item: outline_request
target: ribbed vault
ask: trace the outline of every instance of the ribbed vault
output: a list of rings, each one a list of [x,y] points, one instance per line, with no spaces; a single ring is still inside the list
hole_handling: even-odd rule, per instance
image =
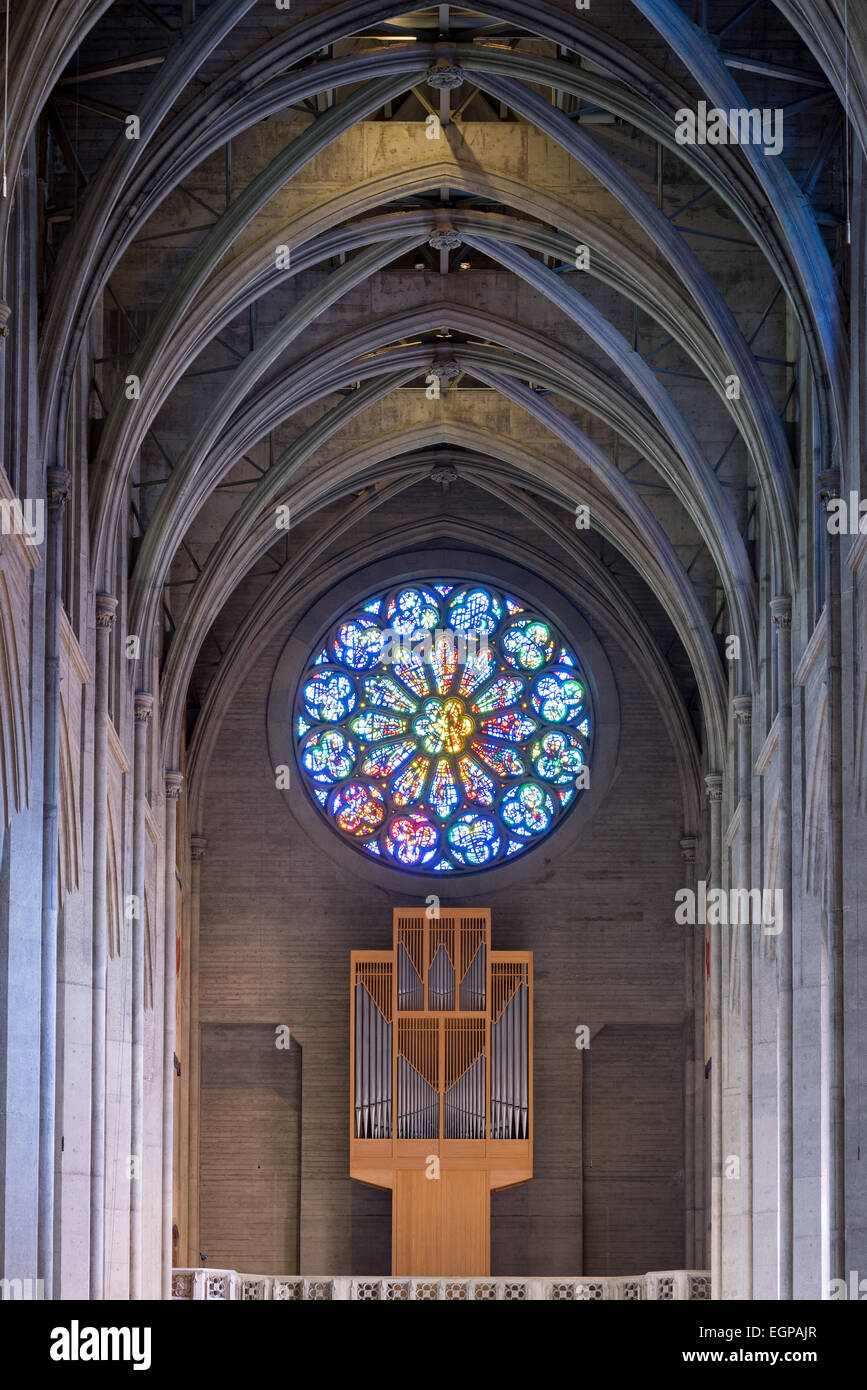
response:
[[[275,13],[264,37],[250,0],[217,0],[206,8],[39,4],[14,29],[8,167],[13,186],[43,106],[50,98],[57,198],[71,198],[50,240],[40,338],[40,435],[46,463],[69,466],[75,371],[94,335],[106,339],[91,393],[98,422],[89,474],[91,584],[98,592],[129,584],[128,631],[141,639],[129,686],[148,690],[158,672],[167,766],[185,728],[193,730],[192,776],[206,766],[210,729],[247,660],[315,587],[347,569],[349,552],[385,556],[402,538],[387,516],[446,468],[498,503],[515,527],[475,525],[479,549],[504,556],[520,535],[541,568],[547,535],[588,612],[600,601],[636,660],[646,665],[677,746],[689,731],[682,771],[685,818],[695,815],[699,766],[721,766],[727,727],[723,637],[736,635],[744,657],[728,684],[750,690],[760,671],[755,509],[761,507],[773,589],[790,592],[798,564],[795,468],[789,445],[794,331],[817,384],[815,443],[828,462],[846,447],[848,363],[835,252],[839,188],[828,174],[847,62],[837,3],[778,0],[772,32],[786,15],[802,75],[756,58],[768,25],[721,0],[714,34],[672,0],[634,0],[626,7],[642,46],[622,41],[616,17],[540,0],[497,0],[479,12],[448,5],[402,17],[381,0],[302,6]],[[719,105],[784,104],[793,151],[774,158],[760,148],[678,144],[674,113],[702,97]],[[460,516],[425,517],[423,507],[406,520],[407,535],[472,538]],[[251,604],[212,672],[203,658],[239,595]],[[734,247],[761,305],[743,302],[714,252]],[[614,582],[606,547],[627,565],[640,597],[599,593]],[[665,622],[687,665],[674,673],[651,628]],[[106,61],[115,11],[130,19],[128,50]],[[798,120],[819,101],[832,134],[817,139]],[[595,550],[570,523],[580,502],[592,511]],[[118,122],[134,105],[139,137],[115,136]],[[291,537],[274,533],[278,507],[291,508]],[[74,150],[63,118],[73,102],[80,142]],[[511,311],[491,312],[492,285],[511,298]],[[153,247],[169,248],[164,275],[154,272]],[[378,138],[379,165],[369,173],[362,156]],[[7,202],[0,210],[4,246],[12,228]],[[153,58],[154,28],[161,26],[164,51]],[[211,191],[225,169],[223,206]],[[376,545],[364,529],[378,513]],[[736,57],[741,36],[753,68]]]

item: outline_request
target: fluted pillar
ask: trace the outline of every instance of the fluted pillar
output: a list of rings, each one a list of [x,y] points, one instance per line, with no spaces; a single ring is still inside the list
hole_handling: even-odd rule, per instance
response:
[[[162,1258],[161,1267],[163,1299],[171,1299],[173,1203],[174,1101],[175,994],[176,972],[176,856],[177,804],[183,780],[179,772],[167,771],[165,777],[165,891],[164,918],[164,1005],[162,1151]]]
[[[91,1068],[90,1269],[90,1299],[100,1301],[104,1296],[105,1152],[106,981],[107,955],[107,833],[108,699],[111,635],[118,600],[107,594],[96,594],[96,633],[94,685],[93,894],[92,929]]]
[[[841,560],[839,535],[828,532],[825,537],[826,571],[827,734],[828,738],[827,799],[827,901],[821,1017],[822,1168],[827,1177],[823,1198],[823,1250],[822,1295],[827,1298],[830,1279],[846,1279],[844,1204],[845,1170],[844,1126],[844,1064],[842,750]],[[818,478],[819,498],[825,507],[839,495],[839,474],[831,469]]]
[[[752,1103],[753,1081],[753,933],[749,908],[745,919],[738,922],[740,982],[741,1060],[740,1121],[741,1139],[740,1174],[744,1247],[741,1297],[751,1299],[753,1291],[753,1122]],[[752,764],[751,732],[752,700],[751,695],[739,695],[733,701],[737,725],[738,749],[739,836],[738,877],[739,887],[748,891],[751,887],[751,786]]]
[[[709,1267],[709,1190],[708,1177],[709,1165],[708,1102],[709,1088],[706,1067],[708,1051],[705,1027],[706,1013],[709,1008],[708,990],[706,924],[697,920],[693,944],[693,997],[694,1031],[695,1105],[693,1133],[693,1175],[695,1222],[695,1268],[704,1269]]]
[[[190,904],[190,1023],[189,1032],[190,1044],[188,1093],[189,1103],[188,1129],[190,1137],[188,1164],[187,1259],[189,1266],[199,1266],[199,1221],[198,1217],[200,1136],[199,1113],[200,1090],[199,1039],[199,949],[201,865],[208,841],[202,835],[194,834],[190,838],[191,861]]]
[[[696,1094],[699,1084],[696,1063],[696,1030],[694,990],[694,943],[700,927],[684,926],[684,1032],[683,1047],[684,1081],[683,1146],[685,1228],[684,1262],[686,1268],[696,1268],[696,1209],[694,1173],[695,1167]],[[686,836],[680,840],[681,856],[685,866],[686,886],[695,893],[696,840],[694,836]]]
[[[722,1060],[721,1032],[722,930],[718,920],[710,925],[711,975],[711,1080],[712,1084],[711,1151],[711,1253],[712,1297],[719,1300],[722,1296]],[[722,776],[714,772],[705,778],[710,810],[710,840],[711,880],[708,890],[721,887],[721,820]]]
[[[771,613],[777,634],[777,707],[779,723],[778,757],[779,761],[779,886],[783,895],[783,929],[777,940],[779,1006],[778,1013],[778,1142],[779,1164],[778,1298],[791,1301],[793,1294],[794,1239],[793,1045],[793,962],[794,940],[792,905],[792,716],[791,599],[781,595],[771,601]]]
[[[142,1298],[142,1212],[144,1063],[143,1046],[144,996],[145,871],[145,856],[148,732],[154,699],[148,692],[136,691],[134,700],[133,888],[132,941],[131,1094],[130,1171],[130,1299]]]
[[[43,785],[42,927],[40,1041],[37,1255],[37,1270],[46,1298],[54,1297],[54,1211],[56,1136],[57,961],[59,896],[59,765],[62,566],[65,505],[69,495],[70,475],[65,469],[48,466],[46,482],[47,500],[45,640],[44,774]]]

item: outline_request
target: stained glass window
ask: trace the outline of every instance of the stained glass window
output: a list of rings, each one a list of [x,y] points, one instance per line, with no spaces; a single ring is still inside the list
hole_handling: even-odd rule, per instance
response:
[[[343,839],[361,851],[410,873],[465,874],[488,869],[533,847],[571,811],[588,783],[594,721],[587,682],[577,655],[547,616],[516,596],[477,582],[424,581],[375,594],[339,619],[313,653],[298,685],[293,723],[299,766],[316,806]]]

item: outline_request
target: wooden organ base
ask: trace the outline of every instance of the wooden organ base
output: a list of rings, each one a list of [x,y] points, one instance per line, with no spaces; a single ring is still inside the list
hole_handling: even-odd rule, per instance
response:
[[[392,1191],[392,1274],[419,1277],[490,1275],[490,1192],[532,1178],[532,956],[525,952],[494,953],[490,949],[490,912],[479,910],[452,910],[429,922],[423,909],[396,909],[393,952],[352,952],[350,1174],[356,1180]],[[446,1137],[456,1132],[473,1131],[477,1137]]]
[[[490,1194],[483,1172],[476,1169],[441,1168],[439,1179],[429,1179],[423,1169],[403,1169],[396,1172],[392,1203],[392,1270],[394,1275],[487,1275],[490,1271]]]

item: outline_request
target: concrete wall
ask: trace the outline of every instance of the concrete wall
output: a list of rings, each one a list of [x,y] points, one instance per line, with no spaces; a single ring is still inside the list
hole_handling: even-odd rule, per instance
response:
[[[301,1185],[300,1180],[302,1047],[277,1024],[257,1023],[249,1025],[203,1025],[200,1040],[200,1164],[199,1244],[212,1267],[241,1266],[266,1273],[299,1272]]]

